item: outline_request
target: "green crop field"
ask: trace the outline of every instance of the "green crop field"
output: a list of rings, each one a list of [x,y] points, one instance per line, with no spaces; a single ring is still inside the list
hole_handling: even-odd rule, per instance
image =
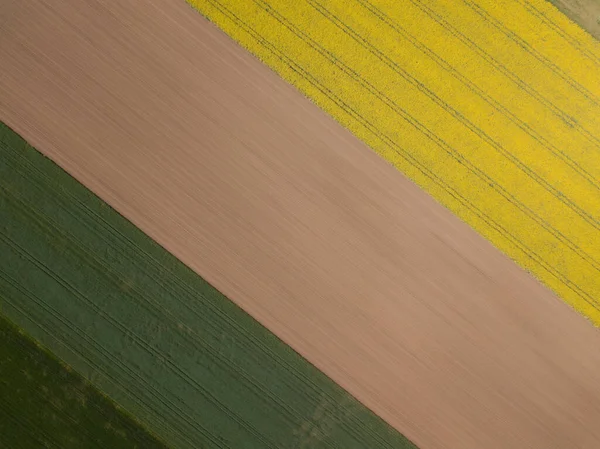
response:
[[[0,447],[13,449],[52,448],[70,449],[93,448],[103,449],[108,448],[120,449],[124,448],[157,449],[166,447],[115,407],[111,402],[81,378],[26,336],[7,320],[0,316],[0,404]]]

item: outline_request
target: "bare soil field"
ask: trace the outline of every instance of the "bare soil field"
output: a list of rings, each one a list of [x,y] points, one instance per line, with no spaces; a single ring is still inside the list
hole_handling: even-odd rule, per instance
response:
[[[551,0],[551,2],[561,10],[565,14],[596,38],[600,40],[600,0]]]

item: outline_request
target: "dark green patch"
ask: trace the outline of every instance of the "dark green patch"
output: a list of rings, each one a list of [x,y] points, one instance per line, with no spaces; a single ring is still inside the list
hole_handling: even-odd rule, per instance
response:
[[[211,286],[41,154],[33,149],[4,125],[0,131],[0,307],[3,312],[170,445],[177,448],[253,448],[260,449],[303,448],[414,448],[407,440]]]
[[[166,447],[118,409],[111,402],[81,378],[22,333],[6,319],[0,316],[0,448],[57,448],[66,449],[99,448],[122,448],[157,449]]]

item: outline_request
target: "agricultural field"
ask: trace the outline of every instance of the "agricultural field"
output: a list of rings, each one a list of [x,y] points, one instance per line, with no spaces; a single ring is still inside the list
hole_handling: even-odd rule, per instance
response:
[[[0,448],[360,448],[417,449],[411,441],[94,193],[0,121]],[[201,14],[595,325],[600,325],[600,0],[187,0],[181,7],[197,19]],[[191,134],[204,115],[184,114],[179,124],[165,105],[202,90],[169,84],[169,95],[150,95],[165,122],[155,123],[156,129],[126,128],[153,109],[134,104],[127,115],[98,86],[121,86],[127,79],[106,51],[99,57],[91,47],[73,46],[77,64],[87,47],[97,67],[112,66],[113,71],[79,75],[84,95],[60,96],[60,83],[71,76],[60,64],[49,64],[59,82],[29,76],[30,70],[0,73],[0,89],[23,74],[25,88],[9,100],[0,99],[0,113],[43,86],[66,102],[50,105],[73,115],[64,123],[89,125],[97,134],[78,134],[69,128],[72,155],[98,145],[106,153],[97,159],[110,166],[109,144],[126,154],[130,144],[164,138],[157,129],[165,126],[175,142],[179,127]],[[594,355],[584,351],[547,376],[567,397],[546,398],[528,377],[536,366],[511,383],[511,392],[531,399],[523,431],[534,441],[556,417],[558,432],[570,443],[569,425],[575,428],[592,415],[538,416],[530,411],[583,409],[574,403],[595,388],[559,382],[577,377],[568,369],[594,366]],[[488,377],[501,385],[506,354],[486,354],[496,334],[475,350],[462,330],[445,335],[444,315],[429,334],[412,322],[405,325],[422,338],[417,342],[443,361],[446,348],[436,338],[456,350],[446,365],[468,376],[486,360]],[[125,14],[113,14],[107,6],[59,7],[73,14],[62,30],[82,30],[85,19],[99,29],[149,28],[134,1],[119,6]],[[394,373],[362,380],[395,388],[396,396],[429,395],[432,384],[444,385],[438,366],[407,372],[415,377],[410,385]],[[152,49],[133,49],[147,67],[161,66],[155,77],[129,76],[149,92],[172,78],[176,51],[154,60]],[[547,348],[552,330],[536,328],[534,333],[521,318],[532,310],[510,311],[488,319],[523,327],[532,349]],[[416,436],[444,448],[428,428],[434,420],[444,430],[453,426],[438,418],[401,416]],[[442,400],[471,399],[469,388],[439,389],[429,406],[433,417]],[[352,212],[321,223],[349,225],[349,218],[372,206],[347,201]],[[10,36],[34,34],[61,15],[40,14],[42,26],[24,32],[16,19]],[[480,410],[513,410],[494,390]],[[385,350],[403,352],[398,342],[372,324],[369,331],[388,345]],[[498,434],[474,434],[498,440],[506,435],[491,412],[483,418]],[[97,47],[132,49],[106,32]],[[335,267],[348,244],[322,258]],[[381,268],[368,285],[399,275]],[[46,111],[60,155],[61,130]],[[281,155],[252,158],[246,172]],[[334,367],[351,385],[362,374]],[[398,315],[396,292],[388,291],[390,316]],[[352,238],[374,243],[379,236],[356,232]],[[474,447],[460,413],[452,417]],[[466,369],[456,361],[482,351]],[[387,262],[397,260],[385,247],[376,255]],[[385,308],[373,313],[373,323],[386,322]],[[93,105],[83,119],[74,112],[81,104]],[[429,355],[412,354],[415,365],[425,366]],[[299,286],[301,277],[290,274],[284,287]],[[82,183],[93,177],[94,167],[79,172]],[[248,90],[268,78],[244,79]],[[127,190],[110,185],[107,190],[117,198]],[[337,194],[329,178],[318,187]],[[321,343],[342,353],[334,338]],[[52,111],[45,100],[30,109]],[[48,33],[57,40],[74,38],[66,33]],[[167,14],[152,12],[153,20],[167,21]],[[27,122],[24,107],[12,116]],[[234,113],[226,126],[244,121]],[[431,373],[428,384],[414,373]],[[470,331],[481,324],[476,319],[465,325]],[[132,217],[149,211],[132,207]],[[470,310],[487,309],[474,301]],[[194,70],[175,73],[183,79]],[[215,253],[198,254],[214,261]],[[380,196],[393,198],[392,188]]]
[[[271,448],[294,447],[413,448],[412,444],[143,233],[37,151],[5,125],[0,124],[0,216],[10,218],[0,223],[0,311],[30,334],[169,445],[178,448],[218,447]],[[61,418],[65,423],[50,421],[44,429],[50,439],[79,417],[77,408],[63,417],[55,407],[66,408],[69,401],[95,407],[84,411],[92,421],[100,396],[54,362],[39,360],[40,352],[18,354],[20,347],[32,347],[26,338],[17,335],[12,327],[4,325],[8,340],[0,359],[0,378],[16,382],[17,388],[30,388],[40,378],[39,390],[21,392],[41,404],[38,409],[41,416]],[[23,426],[42,417],[30,415],[26,408],[19,409],[17,397],[7,394],[12,384],[5,384],[0,399],[2,410]],[[119,419],[106,411],[97,426],[119,429]],[[137,434],[131,429],[112,438],[129,438],[130,447],[135,447]],[[18,432],[0,433],[0,445],[9,443],[4,438],[18,438]],[[55,381],[55,385],[46,404],[42,393]],[[23,379],[15,379],[13,374],[26,369]],[[63,436],[69,441],[75,437],[72,429]],[[89,399],[80,397],[83,390]]]

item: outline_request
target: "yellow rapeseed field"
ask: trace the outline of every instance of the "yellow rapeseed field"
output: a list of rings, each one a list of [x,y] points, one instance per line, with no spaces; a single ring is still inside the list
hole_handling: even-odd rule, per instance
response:
[[[600,45],[544,0],[407,0],[400,5],[393,0],[189,0],[198,10],[301,91],[392,164],[596,324],[600,325]]]

